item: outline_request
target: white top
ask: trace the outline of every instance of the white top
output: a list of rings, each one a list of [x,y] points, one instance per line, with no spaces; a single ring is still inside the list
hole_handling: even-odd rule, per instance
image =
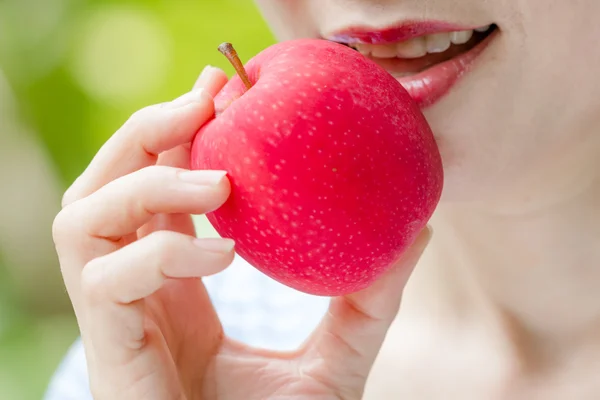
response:
[[[266,277],[237,256],[232,266],[222,273],[205,279],[205,284],[220,317],[226,334],[235,339],[251,345],[277,350],[293,350],[305,340],[322,318],[329,304],[329,299],[307,295],[288,288]],[[89,388],[85,355],[81,344],[78,340],[71,348],[55,374],[46,393],[45,400],[93,400]]]

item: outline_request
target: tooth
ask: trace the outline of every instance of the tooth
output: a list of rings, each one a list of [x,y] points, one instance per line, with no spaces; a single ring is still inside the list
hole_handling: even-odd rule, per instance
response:
[[[427,49],[426,42],[424,37],[418,37],[407,41],[398,43],[396,46],[397,56],[403,58],[417,58],[425,56],[427,53]]]
[[[366,56],[370,55],[371,54],[372,46],[365,44],[357,43],[352,45],[354,47],[362,54]]]
[[[492,25],[486,25],[488,26],[484,26],[477,28],[473,29],[477,32],[485,32],[489,30],[491,26]]]
[[[471,38],[473,34],[473,30],[466,30],[464,31],[452,32],[450,35],[450,39],[453,44],[457,44],[458,45],[467,43]]]
[[[441,33],[437,34],[434,34],[426,36],[427,49],[428,53],[440,53],[445,51],[451,46],[450,35],[447,33]]]
[[[371,53],[373,57],[382,58],[393,58],[397,57],[397,52],[396,47],[398,47],[394,44],[395,45],[377,45],[372,47],[372,49]]]

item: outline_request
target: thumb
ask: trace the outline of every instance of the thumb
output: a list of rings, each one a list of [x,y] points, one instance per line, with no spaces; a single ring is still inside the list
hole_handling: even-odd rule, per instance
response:
[[[385,338],[387,332],[399,310],[403,290],[414,268],[431,239],[432,231],[427,226],[417,238],[414,243],[393,268],[371,286],[357,293],[333,299],[328,312],[304,347],[305,359],[309,361],[311,371],[305,371],[321,381],[343,392],[338,394],[343,398],[360,398],[369,373]]]

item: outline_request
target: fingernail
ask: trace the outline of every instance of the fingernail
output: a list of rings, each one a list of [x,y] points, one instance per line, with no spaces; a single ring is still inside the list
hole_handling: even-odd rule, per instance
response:
[[[208,186],[215,186],[220,184],[228,173],[225,171],[193,170],[186,170],[178,172],[179,179],[185,182],[199,185]]]
[[[234,249],[235,245],[235,241],[231,239],[213,238],[200,238],[194,240],[194,244],[198,247],[206,251],[218,253],[228,254]]]
[[[197,88],[187,93],[174,100],[169,103],[167,108],[171,108],[171,109],[183,107],[193,103],[203,103],[211,98],[210,94],[205,90],[201,88]]]
[[[206,85],[210,80],[212,74],[219,69],[210,65],[207,65],[203,70],[196,81],[194,85],[194,88],[200,88]]]

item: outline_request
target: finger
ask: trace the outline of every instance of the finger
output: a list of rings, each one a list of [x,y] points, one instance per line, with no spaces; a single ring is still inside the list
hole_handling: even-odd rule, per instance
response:
[[[213,93],[217,93],[224,84],[223,72],[215,68],[209,68],[205,72],[200,86],[170,103],[162,106],[151,106],[137,112],[111,137],[99,151],[81,177],[75,181],[63,198],[63,205],[69,204],[92,193],[110,181],[144,167],[155,164],[159,154],[180,145],[190,143],[201,126],[214,116],[214,108]]]
[[[219,273],[233,262],[234,241],[230,239],[212,238],[195,238],[170,231],[158,231],[117,251],[95,259],[86,265],[82,272],[82,293],[96,306],[102,306],[105,301],[122,305],[126,305],[150,296],[162,286],[166,279],[204,277]]]
[[[366,378],[383,342],[388,329],[398,313],[404,287],[414,268],[431,238],[431,230],[427,227],[418,237],[415,242],[394,267],[370,287],[357,293],[342,297],[332,299],[328,313],[308,342],[306,348],[309,353],[313,352],[326,360],[327,376],[348,377],[357,375]],[[365,383],[355,379],[349,380],[361,385]]]
[[[80,297],[78,285],[82,267],[91,260],[122,248],[128,243],[119,237],[128,237],[157,214],[171,213],[180,214],[203,214],[220,206],[227,198],[230,192],[229,182],[225,177],[224,172],[212,171],[187,171],[164,167],[153,166],[136,172],[112,182],[93,194],[63,209],[54,220],[53,234],[64,280],[77,314]]]
[[[194,89],[199,88],[204,88],[214,97],[218,94],[223,87],[228,81],[228,77],[224,71],[218,68],[211,66],[207,66],[202,72],[197,80],[194,85]]]
[[[164,361],[159,354],[153,354],[158,349],[153,328],[145,319],[143,300],[158,291],[168,280],[198,278],[212,275],[221,271],[230,265],[234,256],[233,250],[234,242],[228,239],[198,239],[172,232],[157,232],[122,249],[91,261],[82,271],[80,284],[85,312],[84,330],[94,354],[94,369],[100,373],[110,373],[113,367],[130,364],[136,357],[143,357],[149,369],[160,367]]]
[[[228,80],[228,78],[224,71],[215,67],[206,66],[195,83],[192,90],[204,89],[214,98],[226,84]],[[189,160],[191,143],[186,143],[178,147],[165,152],[159,155],[157,165],[165,165],[183,168],[189,168]],[[173,103],[177,104],[177,100]]]
[[[71,225],[67,232],[71,235],[86,235],[92,238],[100,238],[118,241],[121,237],[133,233],[157,214],[204,214],[216,209],[226,201],[231,191],[225,171],[210,171],[204,170],[192,171],[160,166],[154,166],[140,170],[111,182],[93,194],[73,204],[62,211],[62,220]]]
[[[196,232],[192,217],[188,214],[159,214],[155,216],[137,232],[138,239],[144,237],[156,231],[167,230],[181,233],[195,237]],[[190,169],[190,149],[183,145],[160,154],[157,165],[161,165],[183,169]]]
[[[154,232],[161,230],[167,230],[181,233],[192,236],[196,234],[195,226],[192,217],[186,214],[158,214],[150,222],[142,227],[138,232],[138,237],[142,238]],[[227,76],[224,71],[208,65],[202,72],[194,85],[193,89],[197,89],[202,88],[207,90],[214,98],[228,81]],[[157,165],[162,165],[185,169],[190,169],[191,143],[187,143],[160,154],[158,158]]]

